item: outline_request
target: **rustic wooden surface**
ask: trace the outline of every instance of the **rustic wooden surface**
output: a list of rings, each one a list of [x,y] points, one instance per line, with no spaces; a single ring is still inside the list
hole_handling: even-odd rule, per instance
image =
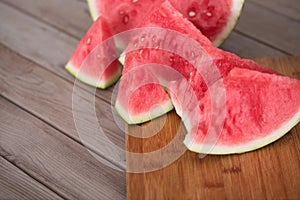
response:
[[[85,0],[0,0],[0,105],[0,199],[97,199],[126,199],[126,170],[125,153],[107,152],[103,144],[102,139],[94,135],[83,135],[91,138],[87,141],[82,141],[82,135],[78,134],[74,122],[72,110],[72,99],[74,78],[65,71],[64,67],[78,42],[92,23]],[[277,56],[295,56],[300,55],[300,25],[299,4],[298,0],[246,0],[244,11],[235,30],[221,48],[235,53],[243,57],[251,58]],[[250,194],[236,193],[237,197],[254,197],[255,192],[260,191],[264,193],[271,190],[272,185],[277,184],[289,177],[283,173],[278,177],[271,174],[272,165],[281,166],[281,170],[294,171],[294,180],[299,180],[299,160],[289,160],[289,168],[276,156],[283,156],[292,153],[299,153],[299,149],[290,150],[286,148],[270,157],[273,163],[265,164],[264,156],[273,145],[255,154],[255,158],[247,156],[243,157],[206,157],[201,164],[204,169],[202,178],[207,187],[202,194],[219,193],[214,191],[221,191],[229,197],[233,188],[227,188],[231,182],[254,192]],[[96,114],[106,136],[118,147],[125,150],[125,133],[116,125],[111,108],[111,99],[113,88],[106,90],[97,90],[95,100]],[[245,174],[244,165],[238,166],[242,161],[255,163],[250,166],[266,180],[271,176],[272,184],[261,182],[251,185],[247,183],[249,177]],[[221,163],[224,168],[224,172],[217,172],[212,178],[217,181],[220,175],[224,182],[215,184],[205,174],[215,168],[214,162]],[[295,185],[300,183],[292,181],[285,186],[283,194],[273,190],[267,197],[284,198]],[[78,89],[79,98],[83,99],[94,92],[93,88],[80,83]],[[296,133],[292,133],[276,144],[281,146],[289,143],[292,137],[294,143],[299,142],[299,138]],[[85,115],[79,122],[86,124],[87,131],[90,126],[89,116]],[[273,66],[285,64],[281,59],[269,64]],[[172,185],[174,191],[182,189],[171,182],[162,188]],[[84,111],[84,105],[79,105],[76,109]],[[299,193],[291,193],[290,197],[299,197]],[[190,157],[198,157],[192,154],[186,154],[183,158]],[[144,196],[152,197],[148,189]],[[146,143],[147,148],[152,144]],[[292,165],[297,161],[298,166]],[[240,169],[244,173],[237,173]],[[187,177],[181,181],[187,181]],[[288,70],[289,66],[283,69]],[[296,72],[295,76],[300,77]],[[199,158],[193,161],[198,162]]]
[[[286,136],[262,149],[240,155],[220,156],[213,155],[200,158],[198,154],[186,150],[183,155],[169,165],[153,172],[141,173],[127,173],[127,195],[128,199],[136,200],[141,199],[213,199],[299,199],[300,195],[300,123],[286,135]],[[153,159],[151,163],[142,159],[138,159],[128,156],[127,159],[127,166],[129,171],[138,170],[137,165],[139,165],[148,171],[155,167],[153,163],[164,163],[163,153],[176,158],[176,151],[167,152],[162,148],[171,143],[177,146],[181,146],[181,142],[174,139],[177,134],[181,139],[186,133],[185,129],[180,129],[180,119],[174,111],[168,114],[167,118],[159,118],[139,127],[129,127],[127,139],[127,148],[129,152],[141,153],[141,157],[146,157],[147,153],[160,150],[161,154]],[[286,75],[300,80],[300,56],[296,57],[265,58],[257,60],[266,66],[272,66],[272,68]],[[129,135],[146,135],[152,132],[151,126],[158,126],[163,128],[155,136],[145,139],[137,138]]]

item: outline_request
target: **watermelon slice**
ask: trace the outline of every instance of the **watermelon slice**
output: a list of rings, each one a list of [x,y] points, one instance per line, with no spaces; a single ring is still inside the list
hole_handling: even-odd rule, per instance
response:
[[[160,116],[164,114],[173,109],[173,105],[168,95],[160,84],[160,83],[156,76],[157,72],[153,71],[154,65],[150,64],[135,68],[129,71],[122,76],[119,84],[117,100],[115,105],[116,109],[122,118],[129,124],[137,124],[145,122]]]
[[[212,41],[215,46],[221,45],[231,32],[235,26],[236,22],[237,22],[241,12],[245,0],[184,0],[170,0],[171,4],[190,21],[202,32],[202,34]]]
[[[161,73],[165,70],[152,69],[152,78],[153,84],[152,89],[159,92],[165,98],[157,98],[161,96],[151,94],[153,91],[147,91],[144,87],[136,88],[138,94],[144,94],[136,98],[130,98],[133,92],[132,88],[126,88],[128,81],[124,78],[121,79],[120,86],[116,102],[116,109],[128,124],[134,124],[144,122],[159,116],[169,111],[172,107],[162,105],[170,105],[170,100],[166,99],[167,95],[163,91],[162,87],[159,83],[166,85],[166,82],[178,79],[176,72],[183,78],[193,80],[197,84],[191,84],[193,89],[198,90],[197,94],[200,99],[207,89],[207,82],[213,83],[230,72],[230,70],[236,67],[256,70],[268,73],[275,73],[272,71],[263,67],[252,61],[246,59],[242,59],[235,55],[221,50],[213,46],[211,42],[189,21],[182,16],[167,0],[161,5],[160,9],[153,13],[149,16],[139,34],[133,38],[126,51],[123,73],[125,75],[135,69],[142,67],[146,64],[155,64],[161,66],[169,66],[173,70],[168,70],[168,73]],[[140,79],[136,79],[130,83],[139,86]],[[199,73],[209,75],[204,79],[200,78]],[[158,112],[154,108],[161,104],[162,109]],[[200,59],[201,69],[194,67],[198,65]],[[196,77],[195,80],[189,77]],[[146,106],[143,102],[147,102]]]
[[[213,42],[215,46],[219,46],[228,36],[234,27],[237,21],[243,6],[244,0],[170,0],[170,3],[197,27],[207,37]],[[92,18],[96,20],[100,15],[106,18],[111,26],[114,33],[119,33],[139,26],[150,13],[160,6],[163,0],[125,0],[120,1],[98,0],[87,0]]]
[[[209,91],[206,91],[202,99],[193,98],[193,100],[187,101],[187,97],[197,96],[198,91],[189,89],[190,85],[184,80],[170,85],[171,96],[176,110],[178,109],[181,114],[184,123],[187,128],[188,132],[184,141],[185,145],[192,151],[208,154],[222,154],[241,153],[257,149],[266,145],[280,138],[285,134],[300,121],[300,81],[286,77],[273,74],[263,73],[257,71],[239,68],[235,68],[230,71],[228,75],[211,86]],[[222,99],[222,90],[224,91],[223,102],[219,100]],[[195,77],[191,77],[190,82],[194,82]],[[215,102],[215,106],[211,105]]]
[[[112,38],[112,34],[108,25],[105,20],[101,17],[99,17],[87,32],[78,45],[66,66],[66,68],[70,73],[83,82],[92,86],[102,88],[107,88],[118,80],[121,74],[121,66],[116,59],[118,57],[116,53],[114,41]]]
[[[184,123],[188,133],[184,141],[185,145],[192,151],[208,154],[228,154],[245,152],[260,148],[280,138],[300,121],[300,82],[278,74],[250,60],[242,59],[237,56],[214,47],[207,38],[200,33],[190,22],[186,20],[166,1],[159,10],[151,14],[143,27],[161,27],[160,31],[146,31],[137,36],[128,47],[128,52],[125,57],[124,76],[121,80],[116,104],[116,108],[122,115],[126,114],[130,123],[139,123],[145,119],[137,119],[141,116],[158,116],[164,112],[158,112],[151,115],[146,114],[156,112],[156,107],[164,107],[169,104],[170,100],[160,84],[161,77],[166,77],[166,73],[155,69],[156,65],[163,66],[167,65],[172,69],[182,75],[179,79],[167,80],[167,89],[174,107]],[[174,38],[172,34],[162,34],[165,29],[175,31],[191,38],[191,41]],[[127,79],[126,74],[139,74],[135,79]],[[177,47],[173,49],[178,55],[171,52],[167,45]],[[195,41],[201,50],[197,51],[193,45]],[[139,48],[144,42],[145,48],[137,50],[133,47]],[[131,83],[134,87],[126,88]],[[183,41],[188,44],[184,47]],[[143,71],[146,65],[148,70]],[[140,73],[134,73],[137,69]],[[147,81],[144,83],[144,76]],[[185,60],[183,55],[187,55]]]

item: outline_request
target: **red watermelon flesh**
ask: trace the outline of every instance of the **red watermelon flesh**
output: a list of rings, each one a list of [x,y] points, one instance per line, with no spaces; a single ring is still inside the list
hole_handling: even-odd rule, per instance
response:
[[[101,17],[99,17],[87,32],[78,45],[66,66],[66,69],[77,78],[82,81],[90,85],[101,88],[107,88],[116,81],[120,77],[121,73],[121,67],[118,61],[116,60],[117,56],[114,42],[112,38],[111,39],[112,33],[108,25],[105,20]]]
[[[171,4],[190,21],[202,32],[202,34],[209,38],[216,46],[220,45],[232,30],[236,22],[242,7],[244,1],[236,0],[189,0],[185,1],[175,0],[170,0]]]
[[[112,0],[114,1],[108,0],[88,0],[89,7],[94,20],[100,16],[106,18],[114,34],[115,34],[138,27],[139,24],[154,10],[164,1],[162,0]]]
[[[244,0],[184,0],[186,1],[178,0],[170,0],[171,4],[197,27],[206,36],[217,46],[223,42],[232,30],[238,19],[244,2]],[[159,7],[163,0],[116,0],[112,1],[104,0],[88,0],[90,11],[93,19],[95,19],[99,16],[102,16],[106,18],[111,26],[114,33],[119,33],[137,27],[155,10]]]
[[[192,102],[188,102],[182,98],[183,94],[180,94],[184,91],[184,96],[192,96],[196,91],[189,90],[187,85],[183,81],[179,84],[172,85],[172,101],[174,97],[180,105],[174,104],[175,108],[183,109],[184,117],[183,121],[188,131],[188,133],[184,142],[189,149],[196,152],[212,154],[219,154],[240,153],[253,150],[264,146],[276,140],[281,137],[300,121],[300,81],[286,77],[273,74],[262,73],[257,71],[238,68],[233,68],[227,76],[220,80],[222,84],[211,86],[209,91],[205,92],[204,97]],[[212,106],[212,102],[218,101],[218,99],[212,99],[212,96],[220,96],[220,90],[224,90],[225,99],[224,104],[217,102],[216,106]],[[219,118],[222,109],[224,112],[224,120]],[[194,110],[198,112],[196,118]],[[186,89],[183,88],[185,84]]]
[[[118,92],[117,100],[115,105],[116,109],[122,118],[129,124],[137,124],[145,122],[162,115],[173,109],[173,106],[170,100],[168,95],[160,84],[156,76],[153,72],[153,65],[150,64],[138,67],[129,71],[121,77]]]
[[[211,42],[196,28],[176,10],[166,1],[161,5],[160,9],[150,15],[143,27],[146,30],[141,29],[141,33],[132,40],[128,47],[124,65],[123,74],[125,74],[136,68],[142,67],[146,64],[157,64],[169,67],[180,74],[182,78],[193,80],[190,84],[192,89],[197,90],[197,98],[201,98],[207,89],[206,83],[199,74],[205,73],[206,75],[205,80],[211,79],[210,84],[222,77],[227,75],[235,67],[251,69],[269,73],[275,73],[269,69],[265,68],[250,60],[242,59],[235,55],[221,50],[213,46]],[[129,94],[128,89],[127,90],[122,78],[120,85],[123,90],[119,90],[116,104],[116,108],[122,116],[129,116],[136,121],[132,121],[127,117],[124,119],[130,124],[143,122],[152,118],[140,119],[136,116],[151,116],[145,113],[155,113],[153,116],[157,117],[165,113],[156,113],[151,109],[160,103],[156,100],[157,96],[153,96],[151,91],[148,92],[142,91],[136,93],[144,93],[139,99],[131,100],[130,106],[123,100],[125,93]],[[173,51],[178,53],[182,51],[183,46],[192,47],[196,42],[196,50],[183,48],[188,58],[185,59],[178,55],[169,51],[164,50],[168,45],[167,38],[160,33],[164,30],[157,31],[155,28],[154,31],[149,31],[149,27],[157,27],[172,31],[168,36],[170,41],[175,41],[176,44]],[[154,72],[153,80],[154,84],[153,88],[161,88],[156,90],[163,91],[162,87],[158,83],[172,80],[172,78],[168,78],[168,74],[158,74]],[[197,62],[200,56],[203,60],[201,73],[198,70],[193,64]],[[173,32],[190,39],[180,41],[176,38],[172,38]],[[149,102],[146,106],[140,102]],[[157,48],[146,48],[153,45]],[[161,105],[165,105],[165,99],[163,101]],[[153,42],[154,36],[157,42]],[[140,88],[136,90],[144,90],[144,88]],[[189,77],[197,77],[193,79]],[[153,105],[150,104],[153,100]],[[169,109],[165,109],[167,112]]]

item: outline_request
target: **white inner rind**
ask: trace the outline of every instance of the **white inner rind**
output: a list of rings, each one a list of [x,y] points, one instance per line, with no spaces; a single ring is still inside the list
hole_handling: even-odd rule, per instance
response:
[[[215,154],[219,155],[224,154],[230,154],[241,153],[250,151],[255,150],[262,147],[267,145],[277,140],[283,136],[295,126],[300,120],[300,109],[292,118],[285,123],[281,125],[281,127],[272,132],[268,135],[258,139],[246,143],[234,145],[235,144],[229,145],[224,145],[220,144],[219,145],[217,140],[216,142],[217,144],[201,144],[194,141],[190,134],[187,134],[185,138],[184,143],[187,147],[189,150],[200,153],[207,154]],[[189,124],[189,122],[184,122],[184,124]]]
[[[231,12],[229,18],[228,16],[227,24],[224,28],[222,32],[218,35],[212,43],[215,45],[213,46],[218,46],[222,44],[226,38],[227,38],[234,28],[237,22],[242,10],[244,4],[244,0],[233,0],[232,3]],[[100,11],[97,10],[96,0],[87,0],[88,5],[92,19],[95,21],[97,18],[97,17],[101,15]],[[115,41],[117,49],[120,52],[125,49],[124,48],[125,46],[121,40],[116,39]]]
[[[235,26],[242,10],[243,4],[244,4],[244,0],[233,0],[233,3],[231,9],[231,13],[227,21],[228,23],[224,28],[222,32],[217,36],[213,42],[214,46],[218,46],[221,45],[228,36],[231,33]]]
[[[121,67],[119,67],[119,70],[112,76],[105,80],[101,79],[93,78],[95,77],[88,76],[83,73],[81,73],[79,72],[81,71],[76,68],[69,62],[65,67],[67,71],[68,71],[75,77],[79,80],[87,84],[95,87],[104,89],[112,85],[113,84],[120,78],[121,74]]]
[[[158,106],[156,106],[148,111],[148,112],[141,113],[136,115],[128,115],[128,111],[124,109],[117,99],[115,106],[115,107],[117,111],[124,120],[129,124],[138,124],[146,122],[163,115],[170,111],[174,108],[172,103],[170,100],[170,99]]]
[[[126,57],[126,54],[123,53],[119,56],[118,61],[124,66],[125,61]]]
[[[93,20],[93,21],[97,21],[96,20],[99,15],[97,13],[99,12],[95,9],[97,8],[96,1],[97,0],[87,0],[87,2],[90,12],[91,16]]]

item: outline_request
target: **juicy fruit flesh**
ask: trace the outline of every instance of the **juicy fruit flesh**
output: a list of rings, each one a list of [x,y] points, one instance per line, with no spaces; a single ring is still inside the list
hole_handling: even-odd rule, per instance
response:
[[[201,32],[218,46],[225,40],[232,30],[237,21],[241,11],[244,0],[188,0],[184,1],[180,0],[170,0],[170,3],[185,17],[191,21]],[[118,33],[138,27],[144,20],[164,2],[164,0],[127,0],[113,3],[106,0],[88,0],[89,5],[92,16],[95,20],[99,16],[105,16],[109,22],[114,33]]]
[[[287,133],[295,126],[300,122],[300,111],[293,116],[293,117],[289,119],[283,124],[279,127],[264,137],[261,137],[254,140],[249,141],[246,143],[241,143],[233,145],[211,144],[204,144],[195,142],[194,138],[189,134],[185,136],[184,143],[188,149],[192,151],[204,154],[213,154],[217,155],[234,154],[238,154],[256,150],[274,142],[282,137]]]
[[[93,0],[94,7],[90,9],[96,9],[97,17],[100,15],[106,18],[112,29],[115,34],[124,31],[129,30],[138,26],[141,22],[141,20],[145,19],[149,14],[163,2],[163,0],[145,0],[141,1],[131,0],[125,0],[118,3],[117,2],[113,3],[111,1],[99,0]]]
[[[286,77],[268,74],[242,69],[234,68],[224,80],[224,85],[226,92],[226,117],[222,133],[220,135],[219,140],[222,144],[231,145],[247,142],[257,138],[264,137],[270,133],[270,130],[275,130],[281,126],[286,120],[291,118],[300,110],[300,82]],[[209,96],[207,92],[206,95],[202,100],[204,102],[203,106],[209,105]],[[204,137],[198,134],[195,138],[200,142]],[[209,106],[208,110],[206,112],[212,113]],[[206,123],[212,119],[205,119]],[[286,108],[284,109],[277,109],[279,108]]]
[[[196,51],[189,54],[194,58],[188,58],[194,60],[198,58],[197,55],[201,55],[205,59],[212,60],[216,63],[216,68],[220,71],[222,76],[226,75],[233,67],[240,67],[253,69],[267,72],[271,72],[271,71],[247,60],[243,60],[232,54],[220,50],[214,47],[210,41],[204,36],[187,20],[182,18],[182,15],[178,12],[167,2],[162,5],[159,11],[153,13],[146,21],[143,28],[150,27],[160,27],[175,31],[179,34],[187,36],[192,39],[199,44],[198,45],[197,50],[202,49],[203,52],[197,53]],[[130,51],[126,55],[123,72],[125,74],[148,63],[155,63],[170,67],[181,74],[181,78],[183,77],[188,79],[192,76],[202,77],[197,75],[197,69],[185,59],[171,52],[162,49],[163,43],[158,41],[160,36],[155,36],[156,31],[162,34],[159,30],[150,31],[146,31],[141,30],[141,33],[133,39],[131,44],[129,44],[128,49],[132,46],[142,46],[149,41],[153,43],[153,38],[156,38],[158,48],[146,48]],[[143,113],[150,112],[151,107],[159,103],[160,99],[157,100],[158,95],[154,95],[150,92],[144,92],[145,88],[139,88],[137,93],[144,93],[140,95],[140,99],[132,98],[132,102],[136,101],[136,103],[129,104],[120,102],[120,105],[124,107],[123,111],[128,113],[122,115],[135,115],[140,112]],[[153,76],[153,86],[151,86],[153,91],[157,90],[161,91],[160,95],[168,97],[159,83],[158,77],[164,75],[156,73],[156,76]],[[196,84],[192,84],[193,89],[201,90],[203,94],[207,89],[205,81],[201,78],[199,78]],[[123,88],[124,89],[119,89],[119,98],[121,102],[125,95],[121,95],[127,90]],[[180,51],[182,47],[181,45],[177,45],[179,49],[173,51]],[[139,106],[140,102],[148,102],[147,104]],[[212,69],[209,68],[205,70],[210,74]],[[131,83],[139,82],[139,80],[133,80]],[[168,33],[168,37],[171,37],[172,32]],[[124,79],[122,79],[120,84],[127,85],[122,83]],[[189,42],[185,40],[182,42],[186,43]],[[169,75],[167,74],[162,79]],[[150,33],[155,35],[148,34]]]
[[[122,76],[119,86],[116,107],[117,110],[124,120],[129,124],[136,124],[145,122],[164,114],[169,111],[173,109],[173,107],[168,95],[166,94],[164,90],[160,85],[154,74],[152,73],[150,68],[144,67],[140,67],[133,70],[129,71]]]
[[[206,36],[213,42],[220,33],[221,33],[228,22],[228,18],[231,13],[231,9],[233,2],[232,0],[222,0],[222,6],[220,6],[220,0],[190,0],[186,1],[170,0],[171,4],[190,21]]]
[[[76,77],[77,77],[82,81],[90,85],[102,88],[106,88],[116,81],[120,75],[120,65],[115,58],[117,57],[114,42],[112,39],[108,39],[112,36],[112,34],[108,25],[102,17],[99,17],[92,26],[87,32],[78,45],[68,63],[66,66],[67,70]]]
[[[215,48],[208,39],[203,36],[191,23],[180,17],[179,13],[171,7],[168,3],[164,3],[159,11],[153,13],[145,23],[145,27],[161,27],[177,31],[197,41],[199,45],[212,60],[215,68],[206,70],[211,71],[216,70],[220,72],[220,79],[211,82],[212,86],[221,81],[224,81],[226,101],[223,108],[222,102],[218,103],[219,109],[226,110],[225,121],[221,135],[218,135],[218,129],[214,125],[222,121],[220,117],[215,120],[211,117],[218,117],[219,113],[218,110],[212,110],[211,94],[206,85],[204,79],[198,71],[194,73],[187,73],[184,77],[190,89],[182,87],[184,85],[178,81],[169,85],[169,91],[171,98],[176,110],[183,120],[188,132],[185,143],[191,150],[198,152],[218,154],[235,153],[249,151],[263,146],[277,139],[283,135],[295,125],[300,116],[294,113],[300,113],[300,86],[299,81],[294,80],[278,75],[273,71],[263,67],[250,60],[240,58],[234,55]],[[149,63],[154,63],[173,65],[173,69],[184,73],[185,69],[183,63],[186,61],[178,62],[178,67],[173,63],[170,64],[172,53],[166,52],[155,48],[153,49],[144,49],[131,52],[126,55],[124,69],[125,74],[141,65]],[[137,102],[141,103],[148,98],[155,98],[146,92],[138,98]],[[159,81],[153,76],[154,84],[151,86],[156,89],[162,88],[158,83]],[[209,130],[212,130],[212,138],[207,138]],[[278,109],[280,107],[286,107],[286,112]],[[212,149],[213,145],[216,141],[216,148]],[[206,150],[201,149],[207,144]],[[193,98],[197,101],[191,101]],[[136,45],[134,41],[132,45]],[[218,101],[218,98],[213,100]],[[147,109],[142,111],[147,112]]]
[[[234,68],[224,80],[224,86],[226,90],[226,106],[223,107],[226,109],[226,116],[222,130],[215,139],[213,143],[205,143],[206,139],[211,136],[207,135],[207,129],[212,127],[211,124],[213,120],[212,115],[215,111],[211,109],[211,101],[209,91],[197,104],[201,109],[203,118],[201,118],[197,121],[193,121],[192,114],[188,113],[184,123],[189,125],[191,128],[185,140],[185,144],[190,150],[203,153],[217,154],[238,153],[249,151],[262,147],[280,138],[299,122],[300,118],[300,82],[287,77],[263,73],[251,70]]]

